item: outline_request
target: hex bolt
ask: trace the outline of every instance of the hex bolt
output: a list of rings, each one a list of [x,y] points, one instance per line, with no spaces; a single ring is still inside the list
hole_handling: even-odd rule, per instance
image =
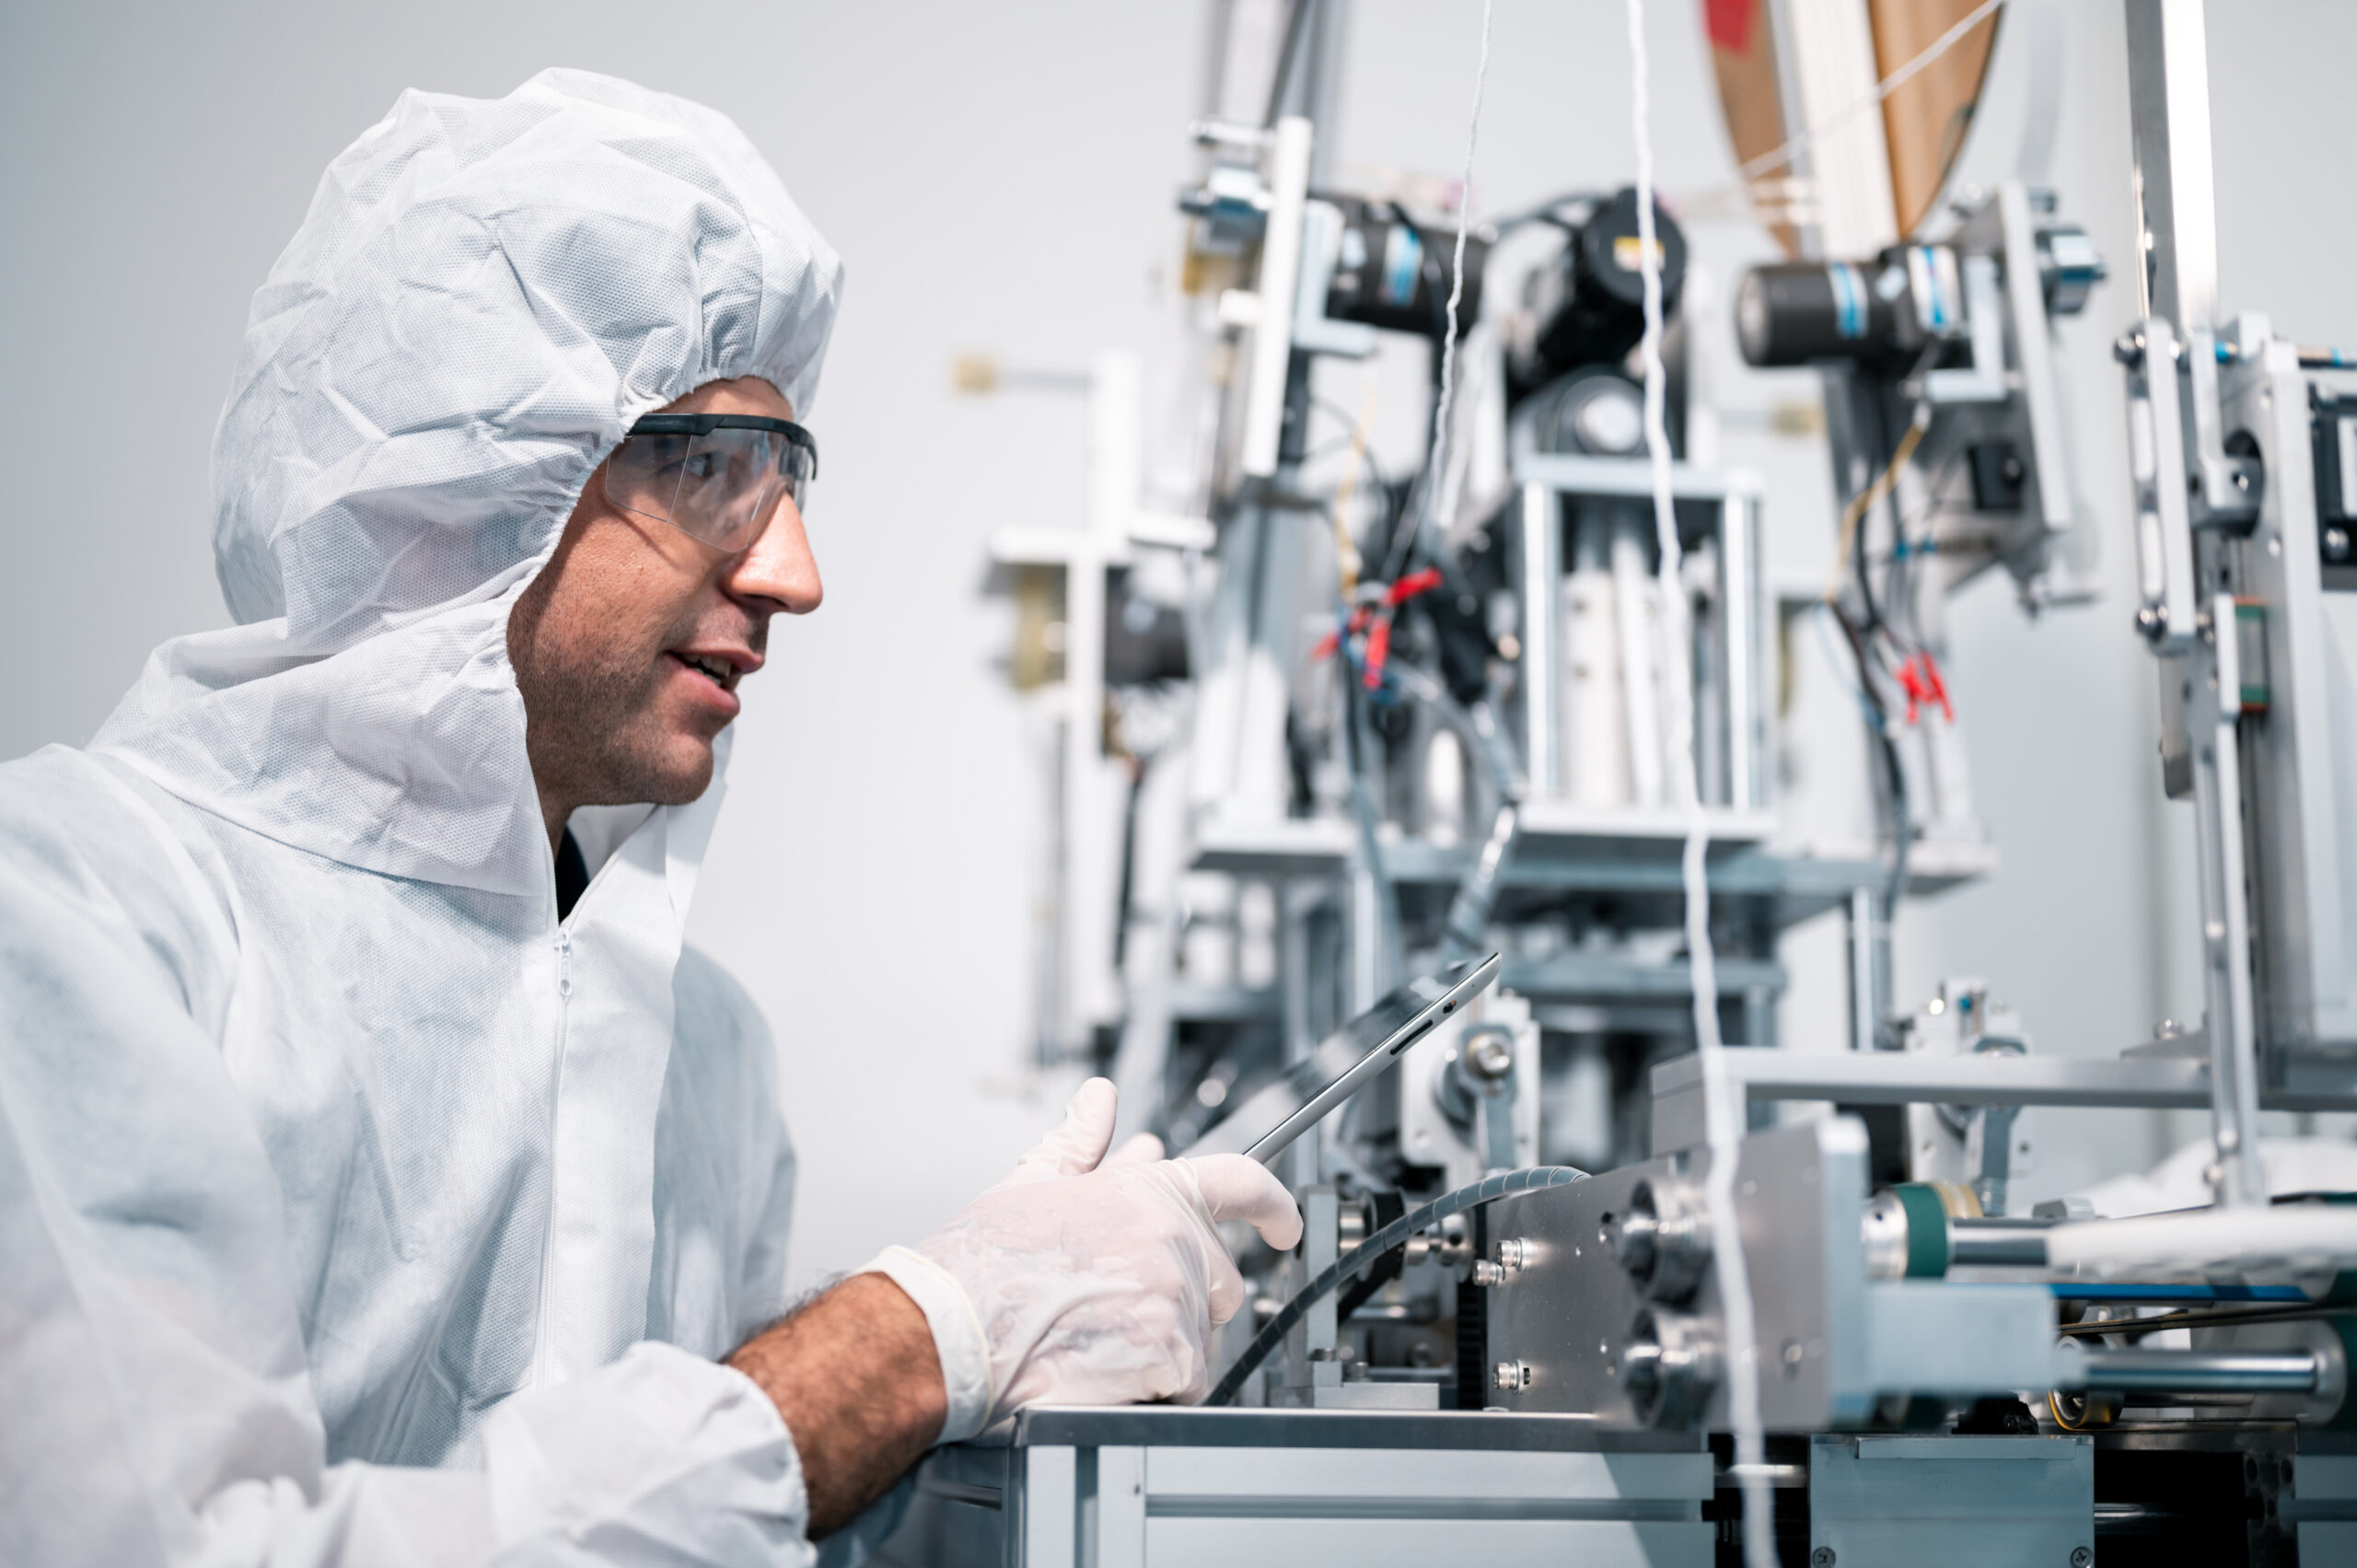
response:
[[[1811,1568],[1832,1568],[1836,1561],[1836,1552],[1830,1546],[1821,1546],[1813,1551],[1810,1557]]]
[[[1510,1037],[1501,1029],[1483,1030],[1469,1041],[1464,1061],[1468,1069],[1479,1077],[1492,1080],[1503,1079],[1512,1072],[1514,1065],[1513,1049]]]
[[[2073,1568],[2089,1568],[2095,1559],[2092,1550],[2088,1547],[2083,1545],[2073,1549],[2070,1561]]]

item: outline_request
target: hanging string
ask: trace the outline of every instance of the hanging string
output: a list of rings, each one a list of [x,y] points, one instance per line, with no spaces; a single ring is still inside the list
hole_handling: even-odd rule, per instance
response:
[[[1432,456],[1425,484],[1424,511],[1428,526],[1439,528],[1447,521],[1437,515],[1442,497],[1451,423],[1460,306],[1462,300],[1473,166],[1491,49],[1492,0],[1483,0],[1479,59],[1466,147],[1460,174],[1451,287],[1447,300],[1439,388],[1435,401]]]
[[[1660,682],[1667,721],[1665,751],[1673,798],[1688,822],[1682,865],[1693,1020],[1701,1066],[1710,1164],[1705,1191],[1724,1321],[1729,1423],[1735,1438],[1735,1471],[1742,1492],[1745,1557],[1748,1568],[1777,1568],[1759,1400],[1756,1316],[1735,1204],[1735,1179],[1746,1120],[1726,1075],[1718,1020],[1714,956],[1710,936],[1707,873],[1708,821],[1700,799],[1695,756],[1691,644],[1673,495],[1672,460],[1666,422],[1666,374],[1661,354],[1664,317],[1660,251],[1657,244],[1643,0],[1628,0],[1640,264],[1643,293],[1643,418],[1659,555]]]

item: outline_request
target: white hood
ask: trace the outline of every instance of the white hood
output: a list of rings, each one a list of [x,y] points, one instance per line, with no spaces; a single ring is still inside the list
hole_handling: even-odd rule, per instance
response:
[[[549,854],[524,747],[524,714],[504,645],[507,612],[521,587],[548,557],[586,478],[635,419],[716,378],[767,378],[807,417],[842,285],[841,263],[736,126],[702,106],[591,73],[551,69],[498,101],[411,91],[328,168],[302,226],[257,294],[213,458],[215,562],[237,628],[165,643],[94,742],[183,799],[294,846],[364,869],[497,893],[528,893],[549,877]]]

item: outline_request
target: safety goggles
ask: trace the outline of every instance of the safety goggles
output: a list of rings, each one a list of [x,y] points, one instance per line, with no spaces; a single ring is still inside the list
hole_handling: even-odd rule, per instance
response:
[[[651,414],[639,419],[607,461],[605,483],[609,501],[621,509],[669,525],[726,553],[747,549],[762,532],[780,495],[792,495],[798,509],[819,466],[816,441],[801,425],[775,418],[731,413]]]

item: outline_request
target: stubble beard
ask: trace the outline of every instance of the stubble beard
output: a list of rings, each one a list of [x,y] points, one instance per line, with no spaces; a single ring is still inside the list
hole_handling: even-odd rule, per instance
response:
[[[694,738],[671,733],[662,722],[658,703],[665,655],[637,659],[575,647],[569,651],[585,656],[528,661],[536,668],[516,671],[528,714],[528,749],[538,783],[555,786],[575,805],[684,805],[702,796],[714,770],[708,742],[688,761],[678,756]]]

